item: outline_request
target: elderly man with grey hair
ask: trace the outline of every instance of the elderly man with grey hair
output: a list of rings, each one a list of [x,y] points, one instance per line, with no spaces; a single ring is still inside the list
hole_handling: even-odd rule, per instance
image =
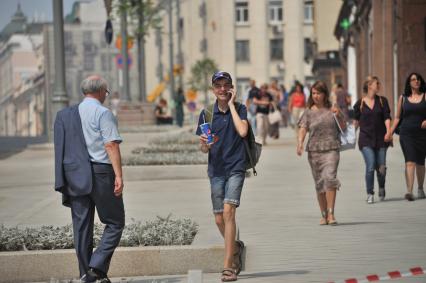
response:
[[[122,196],[123,186],[121,158],[119,146],[122,140],[117,129],[117,122],[111,111],[102,105],[109,92],[107,82],[99,76],[93,75],[83,80],[81,84],[81,90],[85,97],[80,104],[65,108],[57,113],[54,126],[55,164],[55,190],[61,192],[63,197],[63,203],[71,208],[74,236],[74,243],[79,264],[81,282],[99,282],[106,283],[110,282],[107,275],[113,253],[120,240],[125,223],[124,205]],[[93,233],[95,208],[100,220],[106,226],[97,250],[93,251]]]

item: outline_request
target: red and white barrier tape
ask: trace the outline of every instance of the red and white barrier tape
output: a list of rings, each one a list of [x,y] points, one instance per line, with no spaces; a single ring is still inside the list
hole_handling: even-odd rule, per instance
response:
[[[406,272],[394,271],[388,272],[387,275],[381,276],[375,274],[369,275],[362,279],[361,279],[352,278],[341,281],[328,282],[331,283],[362,283],[375,282],[393,279],[403,278],[416,276],[426,274],[426,270],[425,270],[421,267],[413,267]]]

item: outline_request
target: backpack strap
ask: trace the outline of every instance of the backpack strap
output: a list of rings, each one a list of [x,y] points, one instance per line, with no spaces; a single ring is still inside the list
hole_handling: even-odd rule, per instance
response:
[[[213,120],[214,110],[215,103],[211,104],[209,104],[204,110],[205,120],[212,125]],[[234,102],[234,104],[238,113],[239,110],[240,105],[241,107],[241,103],[237,102]]]
[[[211,124],[209,125],[212,125],[214,109],[214,105],[216,104],[211,104],[209,105],[204,109],[205,121],[209,123]]]

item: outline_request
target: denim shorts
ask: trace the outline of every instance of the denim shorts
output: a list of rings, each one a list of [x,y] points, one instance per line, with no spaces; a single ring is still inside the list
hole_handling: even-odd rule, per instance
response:
[[[229,176],[210,177],[211,191],[211,196],[213,208],[213,213],[222,213],[224,209],[224,203],[232,204],[238,207],[240,204],[240,199],[241,193],[243,186],[245,177],[245,173],[241,172],[237,172],[239,173],[234,173]]]

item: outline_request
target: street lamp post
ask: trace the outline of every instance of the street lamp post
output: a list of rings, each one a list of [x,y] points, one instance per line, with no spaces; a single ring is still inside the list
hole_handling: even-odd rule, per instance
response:
[[[182,43],[182,28],[180,14],[181,14],[180,7],[180,0],[176,0],[176,8],[177,28],[177,33],[178,37],[177,40],[177,44],[178,62],[177,62],[181,72],[178,77],[178,85],[180,89],[183,89],[183,64]]]
[[[170,92],[171,99],[174,99],[175,93],[175,83],[173,70],[174,68],[174,63],[173,36],[173,26],[172,19],[173,21],[172,12],[172,0],[169,0],[168,18],[169,22],[168,24],[169,28],[169,58],[170,68],[169,72]]]
[[[130,101],[131,101],[131,98],[129,88],[129,73],[128,56],[127,43],[128,39],[127,34],[127,12],[124,8],[123,10],[122,8],[120,21],[121,35],[122,41],[121,50],[123,66],[123,80],[122,93],[125,100]]]
[[[52,119],[48,125],[52,125],[56,117],[56,113],[60,110],[68,106],[69,101],[66,93],[65,82],[65,66],[64,43],[64,33],[63,10],[63,0],[52,0],[53,6],[53,19],[54,41],[54,52],[55,72],[54,89],[52,99]],[[49,140],[53,139],[51,131],[48,131],[49,135]]]

